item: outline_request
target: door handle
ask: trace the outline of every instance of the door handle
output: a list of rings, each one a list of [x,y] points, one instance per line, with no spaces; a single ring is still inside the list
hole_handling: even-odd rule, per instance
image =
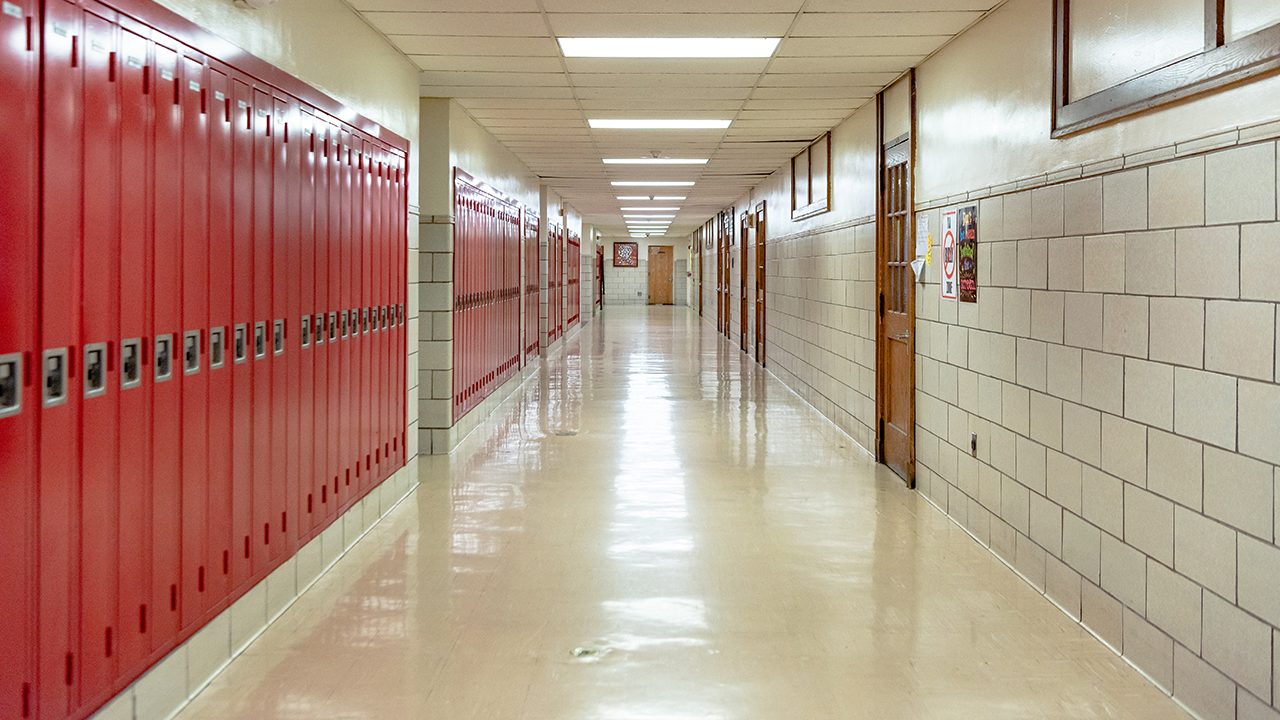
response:
[[[910,337],[910,332],[904,332],[900,334],[892,337],[891,339],[902,341],[907,341]]]

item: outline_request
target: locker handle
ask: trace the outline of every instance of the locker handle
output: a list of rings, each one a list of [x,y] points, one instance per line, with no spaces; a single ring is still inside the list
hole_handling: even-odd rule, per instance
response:
[[[6,417],[21,412],[22,392],[22,353],[0,356],[0,417]]]
[[[73,68],[79,68],[79,36],[75,35],[71,35],[71,51],[70,66]]]
[[[44,351],[42,364],[43,386],[43,403],[45,407],[53,407],[66,401],[66,380],[69,370],[67,366],[69,357],[67,347]]]
[[[104,395],[106,391],[106,375],[107,347],[105,343],[98,343],[85,346],[84,389],[84,396],[88,398]]]
[[[121,386],[126,389],[140,385],[141,381],[142,348],[140,338],[133,338],[121,341]]]
[[[117,53],[116,51],[110,51],[108,57],[108,82],[116,82],[116,75]]]

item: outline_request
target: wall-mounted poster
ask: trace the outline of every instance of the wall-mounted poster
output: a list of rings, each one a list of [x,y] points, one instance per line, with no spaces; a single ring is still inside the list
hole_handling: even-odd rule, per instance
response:
[[[956,299],[958,281],[956,227],[957,213],[954,209],[942,212],[941,274],[941,298],[946,299]]]
[[[975,205],[959,208],[958,235],[957,241],[958,251],[959,277],[958,281],[959,299],[962,302],[976,303],[978,287],[978,207]]]
[[[638,244],[635,242],[615,242],[613,245],[613,263],[614,267],[638,267]]]

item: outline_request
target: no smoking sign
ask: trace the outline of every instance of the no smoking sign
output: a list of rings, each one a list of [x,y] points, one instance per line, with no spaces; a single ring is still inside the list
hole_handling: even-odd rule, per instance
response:
[[[957,299],[957,240],[956,236],[957,218],[957,212],[952,210],[943,213],[942,220],[942,259],[941,297],[945,299]]]

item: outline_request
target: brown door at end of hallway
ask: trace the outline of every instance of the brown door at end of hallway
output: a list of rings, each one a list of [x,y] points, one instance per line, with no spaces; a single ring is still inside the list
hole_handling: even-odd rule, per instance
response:
[[[673,246],[665,245],[657,245],[648,247],[648,304],[669,305],[673,303],[673,285],[674,257]]]
[[[878,340],[879,358],[879,459],[905,480],[909,487],[914,487],[914,359],[915,279],[910,264],[914,253],[910,150],[911,138],[894,140],[883,147],[879,204]]]
[[[756,361],[763,366],[766,364],[765,348],[766,328],[766,224],[767,218],[765,201],[756,206],[755,258],[755,320],[754,353]]]

